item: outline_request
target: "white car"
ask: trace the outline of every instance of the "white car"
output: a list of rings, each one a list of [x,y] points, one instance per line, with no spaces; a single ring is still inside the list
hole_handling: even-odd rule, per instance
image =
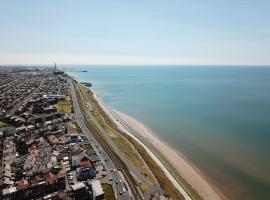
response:
[[[125,187],[124,189],[123,187],[123,193],[127,192],[126,191]]]

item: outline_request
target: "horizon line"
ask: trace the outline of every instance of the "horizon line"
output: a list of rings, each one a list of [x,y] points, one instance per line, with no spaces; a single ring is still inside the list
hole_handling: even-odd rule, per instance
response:
[[[270,67],[270,64],[168,64],[148,64],[150,63],[142,64],[122,64],[124,63],[118,64],[78,64],[74,63],[68,64],[57,64],[56,62],[57,66],[68,66],[72,65],[79,66],[87,66],[91,67],[96,66],[222,66],[243,66],[247,67],[248,66],[255,66]],[[0,64],[0,67],[40,67],[38,66],[47,67],[54,67],[55,63],[51,64]]]

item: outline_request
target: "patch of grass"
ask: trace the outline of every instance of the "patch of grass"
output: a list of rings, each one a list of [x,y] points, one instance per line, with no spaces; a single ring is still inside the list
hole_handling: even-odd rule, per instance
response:
[[[124,138],[120,136],[115,136],[117,137],[112,137],[113,142],[114,142],[119,149],[130,159],[137,169],[143,166],[143,162],[140,159],[137,153],[135,152],[134,151],[131,146]]]
[[[64,101],[60,101],[56,104],[57,112],[62,112],[71,113],[72,111],[72,101],[70,100],[66,100]]]
[[[126,136],[128,139],[133,145],[137,150],[145,161],[157,179],[160,185],[164,191],[166,193],[164,194],[171,197],[174,199],[184,199],[180,192],[176,189],[168,179],[165,174],[161,169],[146,151],[142,145],[141,145],[137,142],[131,137],[127,135]]]
[[[74,122],[73,123],[76,129],[79,133],[82,133],[82,131],[80,127],[76,121]]]
[[[171,165],[169,163],[165,157],[161,154],[154,148],[151,148],[151,151],[155,152],[155,154],[161,162],[165,165],[167,169],[174,177],[184,188],[191,197],[192,199],[201,200],[202,200],[202,198],[198,193],[193,187],[193,186],[188,183],[183,177],[178,174],[176,169]]]
[[[105,200],[115,200],[115,198],[112,186],[109,184],[102,184],[102,186],[105,196]]]
[[[87,150],[92,150],[94,148],[89,144],[84,144],[84,148]]]
[[[0,122],[0,128],[6,127],[7,125],[7,124],[1,121]]]

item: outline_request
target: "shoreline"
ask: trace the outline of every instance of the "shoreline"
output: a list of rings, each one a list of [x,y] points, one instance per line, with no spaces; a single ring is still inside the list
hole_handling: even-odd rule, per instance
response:
[[[92,92],[94,97],[103,110],[108,116],[117,126],[119,129],[132,138],[145,149],[150,156],[162,170],[171,182],[179,192],[183,195],[185,199],[190,200],[192,199],[190,195],[182,184],[180,180],[174,176],[174,172],[182,178],[204,199],[215,200],[227,200],[228,198],[220,191],[218,187],[211,183],[211,181],[191,162],[181,153],[162,140],[157,135],[136,119],[132,117],[127,114],[114,109],[109,107],[105,104],[101,100],[92,88],[88,87],[88,89]],[[154,147],[159,145],[159,149],[155,148],[155,151],[151,150],[147,145],[147,142]],[[66,73],[73,79],[76,80],[75,76],[70,73]],[[144,138],[143,140],[136,136],[134,132]],[[161,155],[166,160],[165,163],[160,158]],[[136,130],[138,126],[142,128],[140,130]],[[173,170],[168,170],[171,166]],[[130,118],[133,122],[130,123]]]
[[[167,161],[175,170],[179,175],[185,179],[185,181],[193,187],[203,199],[212,200],[217,200],[228,199],[214,184],[210,183],[207,178],[196,166],[186,159],[186,157],[173,148],[168,144],[164,142],[144,125],[136,119],[131,117],[127,114],[108,107],[101,100],[97,95],[93,89],[89,88],[93,94],[94,97],[100,105],[106,114],[110,117],[120,130],[121,130],[129,136],[136,140],[139,144],[143,146],[146,151],[159,166],[163,170],[167,177],[172,183],[181,193],[186,199],[190,200],[192,199],[186,190],[173,175],[167,168],[166,166],[153,151],[150,150],[147,146],[141,139],[134,135],[130,128],[145,139],[149,143],[154,146],[159,146],[159,150],[157,150]],[[136,130],[139,126],[141,130]]]
[[[144,143],[138,138],[132,134],[132,133],[126,125],[116,116],[112,110],[105,105],[97,95],[93,89],[89,88],[88,88],[93,94],[93,96],[101,107],[103,111],[107,114],[110,119],[114,121],[112,122],[117,125],[118,128],[126,134],[131,137],[139,144],[143,147],[150,156],[156,163],[161,169],[165,174],[166,176],[174,186],[183,196],[185,200],[192,200],[192,199],[188,193],[186,191],[180,184],[172,175],[163,164],[160,160]]]
[[[135,132],[137,134],[144,138],[143,140],[137,138],[144,143],[143,141],[148,142],[154,149],[157,153],[156,154],[161,154],[161,156],[165,158],[166,162],[161,164],[165,165],[168,164],[172,166],[175,172],[184,178],[186,182],[192,186],[199,194],[204,199],[227,199],[227,197],[203,174],[198,167],[197,167],[190,161],[180,152],[165,142],[157,135],[143,124],[136,119],[132,117],[125,113],[119,111],[115,109],[112,109],[116,116]],[[180,169],[182,168],[178,166],[180,165],[185,169]],[[159,156],[155,154],[155,156],[159,158]],[[157,145],[159,149],[155,148]],[[148,148],[146,144],[143,144]],[[132,133],[133,135],[132,131],[128,130]],[[174,179],[178,180],[177,178]]]

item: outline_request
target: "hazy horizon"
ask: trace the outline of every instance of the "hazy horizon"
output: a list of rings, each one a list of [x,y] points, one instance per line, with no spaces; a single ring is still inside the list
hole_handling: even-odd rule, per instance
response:
[[[75,68],[79,66],[80,67],[92,68],[99,67],[114,67],[118,68],[125,67],[181,67],[196,67],[205,68],[203,67],[212,68],[229,68],[233,67],[240,68],[246,68],[259,67],[266,68],[270,67],[270,64],[261,65],[255,64],[246,65],[238,64],[227,64],[229,65],[221,64],[79,64],[73,63],[75,64],[57,64],[57,69],[67,71],[65,70],[69,70],[67,68],[73,69],[75,66]],[[55,68],[55,63],[51,64],[0,64],[0,67],[42,67],[47,68],[47,67],[51,68]]]
[[[121,0],[111,2],[105,1],[66,1],[62,0],[56,1],[49,0],[45,1],[18,1],[1,1],[0,25],[2,29],[0,35],[0,64],[23,65],[38,65],[42,63],[81,64],[87,64],[142,65],[231,65],[270,65],[270,34],[269,17],[270,2],[263,0],[259,2],[250,1],[228,1],[218,0],[214,1],[208,0],[202,2],[181,0],[177,1],[173,0],[167,1],[158,0],[129,2]]]

